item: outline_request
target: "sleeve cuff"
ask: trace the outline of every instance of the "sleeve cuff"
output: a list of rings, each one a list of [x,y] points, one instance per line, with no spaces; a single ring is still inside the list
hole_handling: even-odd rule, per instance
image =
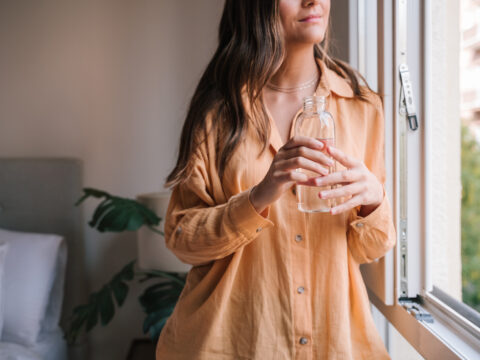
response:
[[[390,210],[388,197],[385,190],[385,187],[383,187],[383,197],[382,201],[378,207],[373,211],[365,217],[358,215],[359,207],[354,211],[354,215],[350,224],[355,230],[360,232],[364,229],[371,227],[376,228],[383,228],[384,224],[388,223],[389,219],[389,214]]]
[[[252,188],[244,191],[231,197],[229,201],[230,203],[228,214],[230,220],[245,237],[249,238],[253,237],[267,228],[274,226],[274,223],[268,219],[269,207],[264,211],[265,217],[258,213],[249,198]]]

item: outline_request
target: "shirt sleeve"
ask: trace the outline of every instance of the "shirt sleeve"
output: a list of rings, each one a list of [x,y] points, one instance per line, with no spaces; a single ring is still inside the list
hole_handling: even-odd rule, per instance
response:
[[[391,208],[389,200],[384,187],[383,189],[383,199],[381,203],[375,210],[365,217],[358,215],[356,209],[352,214],[347,232],[347,240],[349,248],[353,256],[359,264],[372,262],[376,259],[386,254],[396,244],[396,231],[392,219]]]
[[[178,185],[173,189],[165,220],[165,237],[166,245],[181,261],[195,266],[205,264],[230,255],[253,240],[262,232],[275,224],[268,218],[269,212],[269,207],[260,215],[249,200],[250,188],[232,196],[225,203],[217,204],[214,199],[213,188],[215,183],[219,185],[218,176],[210,170],[207,155],[208,151],[203,151],[204,156],[196,156],[195,165],[191,175],[186,182]]]
[[[377,177],[382,184],[383,190],[383,199],[379,206],[373,211],[365,217],[358,215],[360,205],[351,210],[347,232],[347,241],[349,249],[355,259],[359,264],[372,262],[376,259],[384,255],[395,246],[397,237],[393,219],[391,206],[385,188],[385,182],[386,176],[385,172],[384,139],[384,122],[383,111],[380,99],[375,96],[374,102],[374,114],[372,117],[373,121],[368,130],[369,135],[366,144],[365,164]]]

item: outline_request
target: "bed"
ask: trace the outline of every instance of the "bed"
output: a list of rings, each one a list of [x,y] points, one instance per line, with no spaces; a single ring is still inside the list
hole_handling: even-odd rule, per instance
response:
[[[60,360],[84,358],[83,345],[68,349],[62,331],[73,306],[86,299],[86,283],[84,267],[85,262],[81,210],[73,205],[81,193],[82,183],[82,165],[80,160],[68,158],[0,158],[0,266],[0,302],[3,311],[0,315],[0,360]]]

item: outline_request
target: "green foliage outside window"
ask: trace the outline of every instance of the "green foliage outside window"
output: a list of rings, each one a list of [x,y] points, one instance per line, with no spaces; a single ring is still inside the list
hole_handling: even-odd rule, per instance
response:
[[[462,123],[461,136],[462,143],[461,156],[462,203],[461,218],[462,242],[462,290],[463,302],[480,312],[480,145],[475,139],[472,133],[466,125]]]

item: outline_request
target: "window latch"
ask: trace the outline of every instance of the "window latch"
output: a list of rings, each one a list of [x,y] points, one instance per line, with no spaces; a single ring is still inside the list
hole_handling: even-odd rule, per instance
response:
[[[418,124],[415,104],[412,85],[410,80],[410,76],[407,64],[403,63],[399,67],[400,79],[401,83],[400,96],[400,113],[404,115],[406,114],[409,124],[411,130],[418,130]]]
[[[415,317],[417,320],[422,321],[433,324],[434,320],[431,314],[424,309],[421,305],[422,301],[419,295],[417,297],[413,298],[404,297],[400,297],[399,300],[400,305],[411,315]]]

